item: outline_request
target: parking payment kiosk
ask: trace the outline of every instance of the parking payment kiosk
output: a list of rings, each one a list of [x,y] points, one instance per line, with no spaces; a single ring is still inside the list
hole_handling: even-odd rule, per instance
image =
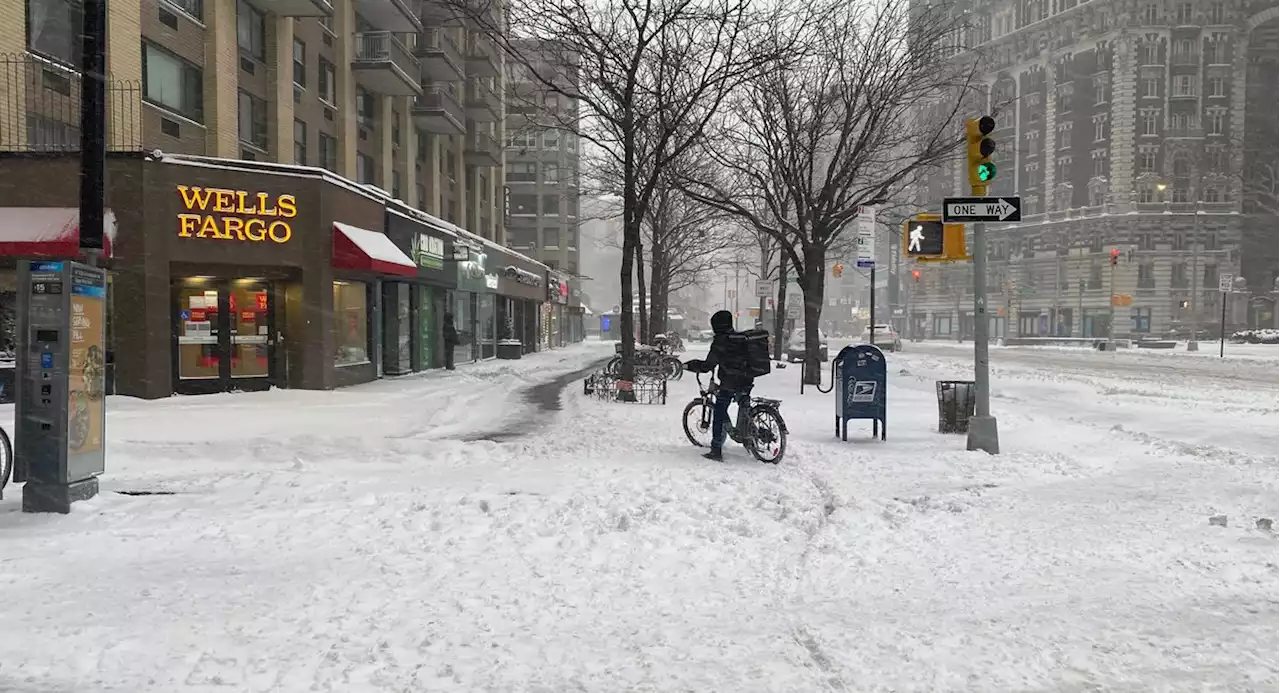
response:
[[[18,340],[15,448],[15,481],[23,481],[23,512],[69,512],[71,503],[93,497],[98,491],[98,477],[105,469],[105,370],[106,272],[102,269],[70,261],[23,261],[19,263]]]

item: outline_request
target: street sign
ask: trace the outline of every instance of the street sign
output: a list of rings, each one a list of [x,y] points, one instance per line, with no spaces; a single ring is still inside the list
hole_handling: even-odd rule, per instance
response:
[[[939,256],[944,254],[944,224],[939,221],[931,221],[913,220],[908,222],[906,253],[909,257],[920,256]]]
[[[787,308],[787,317],[790,319],[797,319],[801,317],[801,306],[795,303],[790,303]]]
[[[855,221],[857,236],[857,244],[856,267],[860,269],[869,269],[875,267],[875,219],[876,211],[874,207],[860,207]]]
[[[757,280],[755,293],[757,298],[769,298],[772,294],[772,282],[768,280]]]
[[[1234,275],[1230,273],[1222,273],[1219,277],[1219,284],[1218,288],[1220,292],[1227,293],[1231,292],[1234,279]]]
[[[1006,197],[952,197],[944,198],[943,220],[947,222],[1012,222],[1021,221],[1021,198],[1016,196]]]

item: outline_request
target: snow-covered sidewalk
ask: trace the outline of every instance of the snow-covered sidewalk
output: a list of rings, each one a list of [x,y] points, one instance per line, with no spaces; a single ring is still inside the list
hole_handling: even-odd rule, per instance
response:
[[[799,367],[762,378],[757,394],[779,397],[792,435],[783,465],[763,466],[734,448],[725,464],[708,463],[683,438],[679,413],[695,392],[692,375],[673,385],[667,406],[601,404],[568,387],[564,409],[527,434],[501,443],[467,440],[467,415],[451,411],[471,398],[497,397],[507,380],[463,372],[472,385],[441,389],[431,434],[416,434],[411,419],[425,397],[367,398],[362,390],[299,394],[280,443],[269,442],[268,405],[255,412],[239,395],[205,407],[205,398],[149,403],[136,424],[112,422],[113,450],[131,441],[133,458],[115,463],[105,483],[166,483],[175,496],[102,496],[64,518],[0,512],[0,690],[146,693],[182,691],[744,691],[1275,690],[1277,675],[1277,539],[1253,523],[1277,514],[1276,390],[1209,383],[1199,399],[1186,398],[1166,372],[1090,376],[1012,364],[996,368],[994,409],[1001,423],[1002,455],[965,452],[963,437],[937,435],[933,380],[966,377],[966,355],[891,354],[889,441],[872,442],[867,424],[846,444],[832,438],[832,395],[798,394]],[[598,344],[534,379],[572,372],[609,349]],[[253,436],[227,435],[203,423],[200,413],[244,423]],[[498,420],[521,415],[514,403],[496,407]],[[170,428],[190,419],[195,441]],[[1208,524],[1216,513],[1228,516],[1226,528]]]

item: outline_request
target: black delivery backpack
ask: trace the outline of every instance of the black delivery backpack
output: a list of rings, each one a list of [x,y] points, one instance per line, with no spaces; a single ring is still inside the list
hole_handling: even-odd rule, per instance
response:
[[[768,375],[771,371],[772,362],[769,351],[769,332],[764,329],[752,329],[746,331],[733,333],[730,338],[736,356],[741,364],[741,373],[753,378]]]

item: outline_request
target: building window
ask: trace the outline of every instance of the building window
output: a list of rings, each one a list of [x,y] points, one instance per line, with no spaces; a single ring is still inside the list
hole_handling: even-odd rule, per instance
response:
[[[293,71],[293,80],[294,84],[305,88],[306,84],[306,48],[305,43],[295,38],[292,45]]]
[[[1210,13],[1210,23],[1216,25],[1225,24],[1225,3],[1221,2],[1217,2],[1212,5]]]
[[[1143,19],[1145,24],[1152,25],[1159,23],[1159,8],[1157,4],[1148,4],[1144,6],[1143,13]]]
[[[417,207],[419,210],[426,211],[427,195],[425,184],[418,183],[415,185],[417,196]]]
[[[1208,63],[1214,65],[1221,65],[1228,64],[1226,53],[1226,43],[1222,40],[1215,40],[1208,45]]]
[[[1090,267],[1089,278],[1087,288],[1091,290],[1098,290],[1102,288],[1102,265],[1095,264]]]
[[[1158,134],[1158,112],[1148,111],[1143,111],[1140,118],[1141,122],[1141,130],[1140,134],[1146,136],[1153,136]]]
[[[1218,269],[1216,264],[1208,264],[1204,266],[1201,281],[1201,287],[1216,286],[1218,282]],[[1208,249],[1207,244],[1205,249]]]
[[[203,20],[203,0],[166,0],[166,3],[175,7],[190,16],[198,20]]]
[[[1138,267],[1137,287],[1141,289],[1148,289],[1155,288],[1154,265],[1150,263],[1141,263]]]
[[[1141,307],[1133,307],[1131,315],[1131,328],[1133,332],[1142,333],[1146,333],[1150,332],[1151,313],[1151,308]]]
[[[1219,76],[1212,76],[1208,78],[1208,92],[1207,96],[1212,97],[1225,97],[1225,79]]]
[[[541,198],[541,212],[545,215],[559,215],[560,211],[560,199],[558,195],[543,195]]]
[[[83,23],[83,0],[27,0],[27,46],[32,51],[75,67],[79,68],[82,61],[82,49],[81,34]]]
[[[153,45],[144,42],[142,48],[144,87],[144,96],[147,100],[198,122],[203,122],[203,88],[202,73],[199,68]]]
[[[1225,132],[1225,109],[1214,109],[1208,112],[1208,135],[1223,135]]]
[[[1094,80],[1094,94],[1095,104],[1099,105],[1107,103],[1107,84],[1103,79],[1095,77]]]
[[[1218,188],[1213,186],[1209,186],[1204,189],[1202,196],[1202,201],[1210,203],[1216,203],[1224,201]]]
[[[1192,3],[1180,3],[1177,7],[1177,23],[1180,25],[1190,25],[1193,20]]]
[[[559,149],[559,136],[560,134],[558,130],[549,130],[543,133],[543,148],[548,149]]]
[[[1174,81],[1173,96],[1178,97],[1194,97],[1196,94],[1196,84],[1194,75],[1176,75]]]
[[[392,185],[391,189],[392,197],[396,199],[401,199],[401,179],[399,171],[393,169],[392,174]]]
[[[1095,142],[1102,141],[1107,138],[1107,116],[1104,115],[1094,117],[1094,134]]]
[[[332,172],[336,172],[337,168],[337,152],[338,148],[336,138],[321,132],[319,135],[319,144],[320,166]]]
[[[559,248],[559,228],[543,228],[543,244],[544,248]]]
[[[547,183],[556,183],[559,179],[559,168],[556,163],[548,162],[542,162],[542,173],[543,181]]]
[[[267,102],[244,91],[239,91],[238,122],[239,137],[241,141],[263,150],[267,149]]]
[[[538,199],[536,195],[518,194],[512,194],[510,197],[510,213],[514,215],[529,215],[536,214]]]
[[[1177,263],[1172,266],[1171,279],[1171,288],[1187,288],[1189,285],[1189,278],[1187,265],[1184,263]]]
[[[952,320],[950,315],[934,315],[933,330],[935,336],[945,336],[951,334],[951,324]]]
[[[324,58],[319,58],[318,79],[318,95],[321,100],[332,106],[336,104],[336,83],[334,65]]]
[[[373,157],[361,153],[357,153],[357,182],[363,184],[377,184],[376,179],[376,169]]]
[[[237,0],[237,37],[239,48],[241,52],[261,61],[265,58],[265,20],[264,15],[251,6],[246,0]]]
[[[1157,164],[1157,150],[1143,147],[1140,151],[1138,157],[1138,165],[1139,173],[1155,173]]]
[[[307,124],[303,121],[294,119],[294,163],[300,165],[307,165]]]
[[[1160,65],[1158,48],[1157,44],[1150,42],[1143,42],[1139,48],[1139,65],[1145,66],[1152,65]]]
[[[507,164],[506,176],[508,181],[519,182],[528,182],[536,180],[536,164],[525,162],[513,162]]]
[[[372,129],[376,116],[376,100],[372,94],[361,87],[357,87],[356,92],[356,100],[357,122],[360,127]]]
[[[1159,78],[1145,77],[1141,79],[1141,98],[1158,98],[1160,95],[1160,82]]]
[[[334,365],[340,367],[366,364],[370,363],[369,355],[368,306],[368,293],[366,284],[359,282],[335,281],[333,285],[333,299]]]

